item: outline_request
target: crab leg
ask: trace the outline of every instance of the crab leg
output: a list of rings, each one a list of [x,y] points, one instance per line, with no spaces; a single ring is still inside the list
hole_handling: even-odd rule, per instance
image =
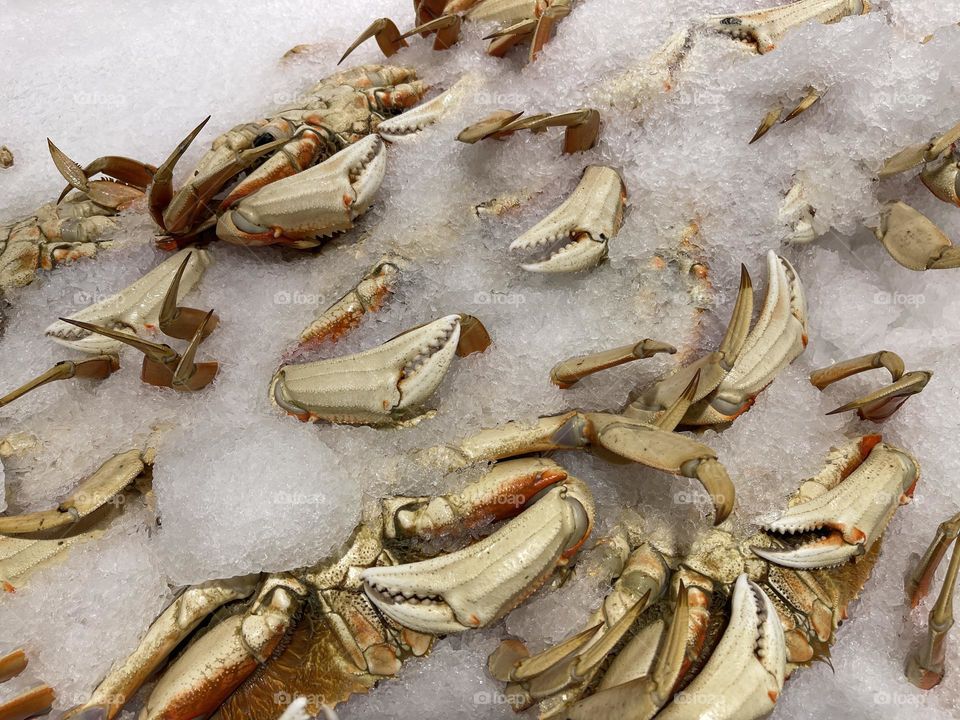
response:
[[[837,381],[871,369],[886,368],[890,374],[892,381],[896,382],[904,375],[905,367],[902,358],[894,352],[888,351],[879,351],[879,352],[862,356],[837,363],[829,367],[814,371],[810,376],[810,381],[817,389],[822,390]]]
[[[321,315],[302,331],[299,337],[299,351],[328,341],[334,342],[357,326],[366,313],[378,311],[394,291],[400,279],[400,267],[390,260],[384,259],[366,274],[354,287],[326,309]]]
[[[0,720],[24,720],[49,713],[55,699],[54,691],[48,685],[40,685],[0,705]]]
[[[954,623],[953,598],[960,570],[960,545],[956,542],[960,531],[960,514],[940,524],[934,539],[920,563],[912,574],[908,586],[912,606],[916,607],[928,591],[938,567],[950,545],[954,547],[942,587],[935,603],[929,614],[927,634],[920,646],[912,652],[908,658],[906,674],[911,683],[923,689],[930,689],[942,681],[945,670],[946,637]]]
[[[599,136],[600,114],[595,108],[583,108],[578,110],[556,114],[541,114],[523,117],[522,111],[518,113],[506,110],[500,110],[466,128],[458,135],[457,140],[469,144],[488,138],[500,139],[520,130],[528,130],[535,133],[543,131],[550,127],[565,127],[563,152],[567,154],[589,150],[595,145]]]
[[[170,337],[181,339],[191,339],[199,328],[203,328],[203,338],[207,336],[215,329],[219,322],[219,318],[197,309],[178,306],[180,282],[192,256],[192,252],[188,252],[173,278],[165,295],[160,309],[158,321],[161,332]]]
[[[557,364],[551,369],[550,376],[552,382],[563,390],[571,387],[580,380],[594,373],[640,359],[646,359],[660,353],[676,354],[676,348],[666,343],[646,338],[637,343],[578,357],[570,358]]]
[[[393,21],[385,17],[374,20],[354,41],[342,55],[337,64],[339,65],[358,47],[369,38],[374,37],[385,57],[390,57],[402,48],[407,47],[408,44]]]
[[[48,149],[55,165],[58,170],[68,182],[68,186],[63,190],[57,202],[62,201],[72,188],[84,193],[96,204],[114,211],[121,210],[134,201],[140,199],[153,178],[156,168],[125,157],[117,156],[106,156],[98,158],[83,168],[67,156],[48,138]],[[90,180],[97,173],[102,173],[119,181]]]
[[[85,710],[98,709],[104,711],[104,720],[109,720],[117,715],[127,701],[133,697],[142,685],[166,660],[172,651],[218,608],[228,603],[249,597],[257,587],[259,576],[251,575],[226,580],[214,581],[191,587],[183,592],[155,619],[135,650],[123,661],[115,664],[84,705],[73,708],[67,717]]]
[[[593,502],[588,488],[578,480],[568,477],[562,485],[554,486],[523,512],[483,540],[459,551],[427,560],[397,566],[368,568],[361,574],[366,594],[383,613],[404,627],[430,634],[452,633],[487,626],[502,617],[539,587],[557,568],[566,565],[586,540],[593,524]]]
[[[878,174],[881,179],[885,179],[938,159],[943,153],[960,140],[960,122],[942,135],[937,137],[926,143],[922,143],[906,148],[890,158],[884,164]]]
[[[92,379],[99,380],[107,377],[119,368],[119,360],[116,355],[102,355],[83,361],[61,361],[47,371],[0,398],[0,407],[5,406],[29,392],[41,386],[54,381],[76,378]]]
[[[171,286],[175,283],[179,296],[185,295],[193,289],[210,263],[209,255],[205,250],[181,251],[168,258],[141,278],[117,293],[66,318],[52,324],[44,332],[55,341],[73,349],[92,354],[117,354],[122,346],[116,338],[103,340],[104,333],[96,333],[88,328],[69,321],[79,321],[104,327],[110,330],[124,329],[136,332],[142,329],[152,329],[158,326],[161,312]],[[183,270],[179,270],[191,251],[196,258]]]
[[[924,215],[905,203],[897,202],[887,206],[881,215],[878,226],[874,228],[874,233],[888,252],[898,263],[911,270],[946,269],[960,267],[960,249],[931,221]]]
[[[858,398],[827,413],[829,415],[856,410],[860,418],[877,422],[882,422],[892,415],[912,396],[921,392],[932,377],[932,373],[925,371],[912,371],[890,385],[879,389]]]
[[[147,466],[152,463],[152,452],[143,453],[136,448],[113,456],[99,467],[93,474],[79,485],[72,495],[51,510],[0,517],[0,534],[18,534],[38,532],[73,524],[103,506],[141,475]]]
[[[510,249],[527,251],[539,249],[562,240],[569,241],[562,248],[554,252],[545,261],[520,264],[526,271],[550,273],[582,271],[596,266],[606,257],[608,240],[616,236],[622,224],[627,192],[621,177],[615,169],[605,166],[591,165],[584,170],[580,183],[563,203],[546,217],[511,243]]]
[[[814,21],[826,24],[836,22],[850,15],[861,15],[870,12],[871,4],[866,0],[798,0],[785,5],[748,12],[737,15],[717,15],[706,19],[702,25],[703,29],[725,35],[747,44],[760,55],[773,51],[781,38],[790,30],[801,25]]]

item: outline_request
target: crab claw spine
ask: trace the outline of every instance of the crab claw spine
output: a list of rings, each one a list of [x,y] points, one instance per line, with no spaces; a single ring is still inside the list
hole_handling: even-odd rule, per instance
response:
[[[706,664],[682,693],[682,698],[677,698],[658,715],[658,720],[682,720],[709,717],[715,720],[753,720],[764,717],[772,711],[782,689],[786,671],[786,649],[783,629],[773,603],[759,586],[742,573],[735,582],[729,622],[718,644]]]
[[[534,504],[483,540],[459,551],[431,559],[405,565],[367,568],[361,575],[367,596],[389,618],[413,630],[433,634],[453,633],[489,625],[507,613],[539,587],[557,567],[566,564],[588,536],[593,522],[593,505],[589,491],[583,483],[568,477],[566,484],[549,489]]]
[[[521,265],[524,270],[549,273],[581,271],[595,266],[606,256],[608,240],[617,235],[622,224],[627,193],[623,181],[615,169],[606,166],[591,165],[584,170],[580,183],[563,203],[533,227],[511,243],[510,249],[528,251],[542,248],[566,239],[568,243],[545,260]]]
[[[765,531],[781,534],[809,533],[820,530],[831,530],[826,536],[795,547],[779,549],[753,547],[753,553],[774,564],[797,569],[814,569],[836,566],[867,552],[886,528],[897,507],[911,495],[919,476],[919,466],[914,458],[902,451],[881,442],[873,446],[866,458],[844,479],[829,490],[792,506],[776,516],[761,519],[760,524]]]

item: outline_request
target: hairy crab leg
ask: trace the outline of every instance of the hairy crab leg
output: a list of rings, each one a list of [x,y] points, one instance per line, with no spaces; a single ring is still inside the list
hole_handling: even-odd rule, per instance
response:
[[[909,654],[906,669],[906,675],[910,682],[922,689],[929,689],[939,684],[944,677],[947,634],[954,624],[953,599],[960,571],[960,545],[956,542],[960,533],[960,513],[940,524],[936,535],[921,561],[910,576],[908,588],[912,606],[916,607],[929,590],[937,569],[950,545],[954,546],[943,584],[929,616],[927,633],[920,646]]]

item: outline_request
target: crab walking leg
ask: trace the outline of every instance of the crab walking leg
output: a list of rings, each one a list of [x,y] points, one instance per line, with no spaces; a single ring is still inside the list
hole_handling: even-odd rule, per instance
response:
[[[836,22],[848,16],[865,14],[871,11],[871,3],[866,0],[798,0],[788,4],[735,15],[717,15],[706,19],[702,25],[703,29],[725,35],[749,45],[760,55],[773,51],[779,41],[789,30],[810,22],[831,23]]]
[[[153,459],[152,451],[142,452],[138,449],[132,449],[112,457],[104,463],[88,478],[81,483],[74,492],[54,509],[11,516],[0,517],[0,533],[7,534],[33,533],[74,524],[107,503],[140,476]]]
[[[24,720],[49,713],[55,699],[55,694],[52,688],[46,685],[40,685],[0,705],[0,720]]]
[[[107,377],[119,368],[119,360],[116,355],[100,355],[85,361],[62,361],[56,364],[52,368],[0,398],[0,408],[8,404],[37,388],[54,381],[78,378],[99,380]]]
[[[67,319],[80,321],[114,330],[126,330],[136,332],[146,329],[153,329],[159,325],[161,311],[171,285],[177,278],[178,299],[194,288],[210,263],[210,256],[205,250],[191,250],[178,253],[168,258],[141,278],[117,293],[72,315]],[[100,335],[78,326],[59,320],[48,327],[45,332],[51,339],[69,348],[92,354],[118,354],[122,346],[121,342]],[[181,273],[180,268],[188,256],[192,259]]]
[[[647,338],[637,343],[595,353],[563,360],[552,368],[550,374],[551,381],[563,390],[571,387],[580,380],[594,373],[640,359],[647,359],[659,353],[676,354],[676,348],[666,343]]]
[[[901,357],[893,352],[886,350],[839,362],[826,368],[814,371],[810,376],[810,381],[817,389],[822,390],[837,381],[868,370],[883,368],[887,369],[891,376],[891,380],[895,382],[903,376],[905,369],[905,365]]]
[[[377,312],[395,290],[401,278],[400,267],[392,260],[384,259],[372,269],[350,290],[321,313],[299,336],[299,348],[303,349],[328,341],[334,342],[356,327],[368,312]]]
[[[942,135],[934,138],[926,143],[922,143],[908,147],[886,160],[878,175],[879,179],[885,179],[935,161],[939,158],[956,143],[960,141],[960,122]]]
[[[565,566],[578,551],[591,531],[594,512],[592,497],[586,485],[569,476],[563,484],[551,487],[533,504],[486,538],[462,550],[427,560],[397,566],[368,568],[361,574],[366,595],[387,617],[407,628],[430,634],[454,633],[487,626],[505,615],[543,584],[556,568]]]
[[[564,242],[563,246],[541,261],[524,263],[520,266],[527,271],[549,273],[577,272],[591,268],[600,263],[606,255],[608,240],[616,236],[622,224],[627,193],[623,181],[615,169],[605,166],[591,165],[584,170],[580,183],[563,203],[533,227],[511,243],[510,249],[526,251],[549,249],[558,242]]]
[[[620,415],[572,411],[562,415],[544,418],[533,424],[511,422],[499,427],[482,431],[456,445],[437,446],[423,451],[419,457],[421,462],[449,471],[479,462],[501,459],[531,453],[595,448],[608,450],[620,457],[671,473],[699,480],[714,502],[716,523],[722,522],[732,511],[735,499],[735,490],[726,471],[712,449],[687,437],[656,426]]]
[[[376,135],[369,135],[319,164],[289,177],[278,180],[243,198],[230,210],[222,215],[217,224],[217,237],[232,243],[244,245],[267,245],[283,242],[296,247],[313,247],[320,243],[320,239],[351,228],[354,220],[369,208],[385,174],[386,152],[383,139]]]
[[[826,414],[837,414],[857,409],[858,416],[862,419],[881,423],[892,415],[912,396],[919,393],[925,388],[932,376],[929,371],[911,371],[892,384],[869,393],[839,407]]]
[[[908,586],[912,605],[916,607],[929,590],[938,566],[950,545],[954,547],[941,590],[929,614],[927,635],[918,647],[909,655],[906,668],[906,675],[910,682],[922,689],[930,689],[942,681],[945,670],[946,637],[954,623],[953,600],[960,570],[960,544],[956,541],[960,533],[960,513],[940,525],[933,541],[911,577]]]
[[[949,269],[960,267],[960,250],[936,225],[920,212],[903,202],[896,202],[887,206],[881,214],[878,225],[873,228],[874,234],[894,260],[910,270],[920,271],[934,269]]]
[[[124,661],[116,663],[84,704],[71,709],[68,717],[86,710],[98,709],[103,711],[105,720],[115,717],[149,677],[165,662],[174,649],[217,609],[228,603],[249,597],[257,587],[259,576],[252,575],[225,580],[213,581],[186,589],[154,620],[136,648]]]

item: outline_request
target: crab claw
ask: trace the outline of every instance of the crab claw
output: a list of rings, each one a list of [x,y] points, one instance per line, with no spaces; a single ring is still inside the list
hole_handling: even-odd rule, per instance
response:
[[[687,687],[657,716],[658,720],[682,720],[708,717],[712,720],[753,720],[764,717],[772,711],[782,689],[786,672],[786,649],[784,633],[775,607],[764,591],[742,573],[735,583],[729,621],[722,637],[706,664]]]
[[[312,247],[320,243],[321,239],[351,228],[354,220],[368,210],[384,177],[386,161],[384,141],[373,133],[345,148],[323,162],[299,173],[276,181],[241,199],[233,208],[222,215],[217,224],[217,237],[232,243],[242,245],[265,245],[283,243],[298,247]]]
[[[405,332],[376,348],[351,355],[308,363],[281,366],[271,382],[270,395],[281,408],[302,420],[325,420],[337,423],[381,425],[401,424],[423,415],[422,405],[438,387],[458,350],[464,328],[466,316],[449,315]]]
[[[881,215],[879,225],[874,229],[874,233],[888,252],[898,263],[911,270],[946,269],[960,267],[960,251],[940,229],[923,214],[903,202],[896,202],[889,205]]]
[[[866,458],[847,476],[832,488],[796,504],[777,516],[761,519],[760,524],[763,529],[778,534],[803,534],[828,531],[803,544],[777,549],[754,547],[753,553],[776,565],[798,569],[816,569],[837,566],[866,553],[885,530],[897,507],[907,501],[919,476],[919,466],[915,458],[900,450],[879,441],[870,451]]]
[[[377,134],[391,142],[397,142],[408,138],[440,120],[447,114],[460,105],[464,98],[475,90],[479,85],[479,76],[467,74],[463,76],[452,86],[432,99],[393,117],[382,120],[377,127]]]
[[[628,194],[618,171],[606,166],[591,165],[585,169],[580,182],[569,197],[549,215],[511,243],[510,249],[528,251],[563,244],[559,249],[555,249],[546,260],[520,265],[525,271],[552,273],[582,271],[596,266],[606,257],[608,240],[616,236],[623,222],[624,205]]]
[[[403,565],[368,568],[361,575],[366,594],[381,612],[404,627],[430,634],[454,633],[487,626],[502,617],[537,589],[557,567],[565,565],[586,539],[593,524],[593,504],[588,488],[582,483],[570,477],[564,485],[551,488],[531,506],[483,540],[459,551],[427,560]]]
[[[128,330],[135,333],[145,329],[152,329],[158,326],[165,297],[189,251],[183,251],[168,258],[141,278],[117,293],[70,316],[68,320],[76,320],[114,330]],[[122,346],[120,342],[61,320],[50,325],[44,333],[55,341],[69,348],[92,354],[117,354]],[[195,258],[182,272],[178,285],[178,297],[187,294],[198,282],[210,262],[209,254],[203,250],[194,250]]]

